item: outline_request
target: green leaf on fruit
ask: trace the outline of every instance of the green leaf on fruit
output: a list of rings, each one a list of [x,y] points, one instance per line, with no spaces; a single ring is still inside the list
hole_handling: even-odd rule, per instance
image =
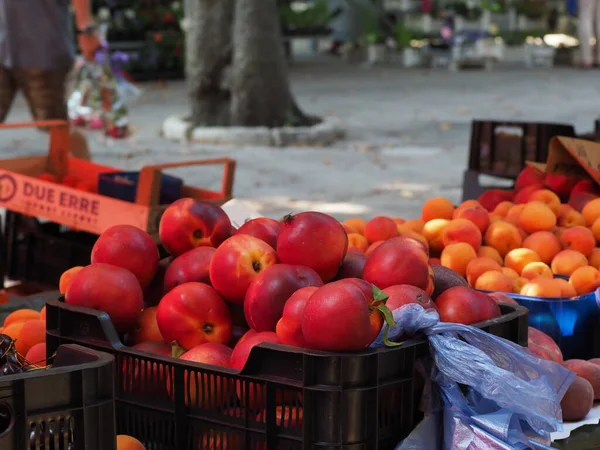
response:
[[[373,290],[373,296],[374,302],[379,303],[377,302],[382,302],[384,303],[389,297],[387,294],[380,289],[374,285],[372,286]]]
[[[178,341],[173,341],[171,344],[171,356],[175,358],[179,358],[187,351],[176,342]]]

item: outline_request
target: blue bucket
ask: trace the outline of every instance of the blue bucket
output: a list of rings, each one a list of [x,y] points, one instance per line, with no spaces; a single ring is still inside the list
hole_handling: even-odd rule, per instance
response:
[[[109,173],[99,174],[98,179],[98,193],[116,199],[134,203],[136,200],[137,189],[139,180],[140,172],[117,172],[115,173]],[[170,204],[182,197],[181,193],[183,184],[183,180],[179,178],[162,174],[161,179],[161,185],[159,201],[161,205]]]

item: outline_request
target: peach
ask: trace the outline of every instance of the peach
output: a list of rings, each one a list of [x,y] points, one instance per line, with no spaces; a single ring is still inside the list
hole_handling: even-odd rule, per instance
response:
[[[253,236],[262,240],[274,248],[276,247],[277,239],[281,223],[273,219],[264,217],[247,220],[242,226],[233,233],[233,235],[242,234]]]
[[[568,206],[568,208],[559,213],[557,223],[558,226],[565,228],[571,228],[577,226],[586,226],[585,220],[582,214],[567,205],[561,205],[564,206]]]
[[[159,237],[164,248],[172,255],[176,257],[194,248],[202,246],[218,247],[223,242],[231,236],[232,226],[229,218],[222,208],[213,204],[196,200],[191,198],[184,198],[176,201],[167,207],[161,218],[159,226]]]
[[[523,277],[519,277],[513,280],[512,279],[513,289],[513,293],[520,294],[523,287],[531,281],[531,280],[528,279]]]
[[[365,253],[365,255],[369,256],[377,247],[385,242],[386,241],[376,241],[371,244]]]
[[[514,195],[512,191],[503,190],[499,189],[490,189],[483,193],[478,199],[478,201],[483,208],[490,212],[494,210],[498,205],[505,201],[512,201]]]
[[[549,266],[542,262],[531,262],[524,267],[521,273],[521,276],[530,280],[540,277],[553,278],[552,272]]]
[[[141,442],[134,438],[130,436],[124,435],[117,435],[116,440],[116,450],[146,450],[146,448]]]
[[[368,248],[370,244],[364,236],[360,234],[356,233],[348,233],[348,250],[354,248],[359,250],[364,253]]]
[[[577,293],[575,289],[568,281],[561,278],[556,278],[555,281],[559,286],[561,291],[561,297],[574,297],[578,294]]]
[[[369,221],[366,225],[364,233],[365,238],[371,243],[378,241],[384,241],[397,236],[399,234],[397,225],[391,218],[383,216],[377,216]]]
[[[519,217],[519,226],[528,233],[533,233],[537,231],[551,231],[556,225],[557,219],[555,214],[547,204],[538,201],[534,201],[526,204]]]
[[[489,246],[481,246],[477,251],[478,258],[479,257],[486,257],[493,260],[497,262],[501,265],[503,264],[503,259],[499,252],[494,248]]]
[[[518,204],[523,204],[528,203],[532,194],[537,191],[544,189],[544,184],[535,184],[526,187],[521,190],[514,195],[513,203]]]
[[[143,290],[151,283],[158,269],[160,258],[158,247],[150,235],[139,228],[129,225],[116,225],[106,230],[100,235],[92,249],[91,256],[91,264],[101,263],[114,265],[128,270],[135,275]]]
[[[101,263],[88,266],[80,270],[73,278],[65,295],[65,303],[72,305],[90,308],[105,312],[109,315],[117,331],[124,332],[133,329],[136,325],[143,308],[143,293],[138,280],[133,273],[124,268]]]
[[[64,295],[66,292],[70,283],[77,272],[78,273],[84,266],[76,266],[69,269],[62,274],[59,281],[59,292]]]
[[[487,210],[482,207],[476,206],[466,208],[462,209],[456,214],[456,219],[465,219],[470,221],[478,227],[481,233],[485,233],[490,223],[490,216]]]
[[[467,287],[456,286],[448,289],[436,299],[436,304],[441,322],[460,323],[468,325],[497,317],[501,315],[500,309],[497,303],[490,297],[486,294]]]
[[[391,286],[382,291],[389,297],[386,302],[386,306],[392,311],[401,307],[407,304],[420,304],[425,309],[437,309],[429,294],[421,289],[411,285],[397,285]]]
[[[478,277],[475,286],[476,289],[488,291],[508,292],[512,292],[513,288],[511,280],[505,275],[500,271],[493,270],[484,273]]]
[[[504,218],[505,221],[517,226],[519,225],[519,219],[521,214],[525,207],[525,204],[518,204],[510,208]]]
[[[564,249],[567,249],[577,251],[586,256],[590,255],[596,244],[596,240],[592,232],[588,228],[581,226],[577,226],[572,228],[567,229],[561,234],[560,239]]]
[[[504,262],[506,267],[512,268],[514,270],[519,274],[521,274],[525,266],[530,263],[535,262],[540,262],[540,258],[538,254],[532,250],[524,248],[519,248],[512,250],[506,254]]]
[[[593,407],[594,399],[594,389],[590,382],[584,378],[577,376],[567,390],[561,401],[562,417],[563,421],[579,421],[585,418]]]
[[[242,340],[240,340],[233,350],[229,363],[230,367],[237,370],[242,370],[246,364],[252,349],[257,345],[264,343],[269,343],[280,344],[281,342],[276,333],[272,332],[264,332],[260,333],[257,333]],[[243,395],[240,399],[244,401]],[[251,394],[250,397],[254,397]],[[251,398],[251,403],[253,403]]]
[[[501,217],[505,217],[508,212],[514,205],[511,201],[503,201],[496,206],[492,212],[494,214]]]
[[[352,230],[352,232],[360,234],[364,236],[367,221],[361,218],[353,218],[345,220],[341,224],[346,226]]]
[[[406,221],[403,225],[404,225],[409,229],[416,232],[420,233],[423,229],[425,222],[421,219],[411,219]]]
[[[246,321],[250,328],[258,332],[275,331],[277,323],[282,317],[284,306],[293,293],[302,288],[311,286],[320,287],[324,283],[315,271],[307,267],[296,265],[278,264],[268,268],[260,273],[252,282],[247,290],[244,302],[244,312]]]
[[[421,218],[425,223],[431,220],[436,219],[445,219],[449,220],[453,218],[454,206],[448,199],[440,197],[432,198],[428,200],[423,204],[421,214]]]
[[[288,215],[283,218],[277,241],[277,256],[281,263],[306,266],[316,271],[325,283],[332,280],[337,273],[346,255],[348,244],[348,236],[337,220],[326,214],[315,212],[304,212],[296,215]],[[365,229],[365,237],[370,241],[368,234],[371,227],[376,226],[379,222],[369,221]],[[395,223],[390,219],[392,225],[395,236],[397,232]]]
[[[365,264],[366,264],[367,256],[366,254],[353,252],[348,252],[345,257],[335,278],[337,280],[347,278],[362,278]]]
[[[396,237],[385,242],[379,246],[370,254],[364,267],[363,278],[367,281],[382,289],[395,285],[410,284],[426,290],[429,284],[429,273],[428,256],[421,243],[405,237]]]
[[[546,204],[552,211],[555,215],[559,214],[561,203],[559,196],[553,192],[547,189],[541,189],[543,190],[538,190],[532,193],[529,198],[529,202],[538,201]]]
[[[514,188],[516,192],[520,191],[526,187],[532,185],[540,184],[544,183],[546,178],[546,174],[536,168],[531,166],[527,166],[520,172],[516,179]]]
[[[532,327],[528,327],[528,346],[533,353],[551,361],[561,364],[563,363],[563,356],[561,350],[553,339],[548,335],[537,329]],[[536,351],[536,348],[541,351]],[[539,355],[540,352],[544,355]]]
[[[590,255],[588,257],[588,264],[600,270],[600,248],[596,247],[595,247],[592,251]]]
[[[547,231],[539,231],[533,233],[525,238],[522,243],[523,248],[529,249],[535,252],[543,263],[550,264],[552,260],[562,249],[561,243],[558,237],[551,232]]]
[[[5,328],[12,324],[18,322],[23,322],[31,320],[36,320],[40,319],[40,312],[30,309],[20,309],[10,313],[5,319],[3,325]]]
[[[585,205],[582,211],[582,214],[586,222],[586,226],[592,226],[595,221],[600,218],[600,198],[592,200]]]
[[[191,349],[198,345],[208,342],[227,344],[232,338],[232,322],[231,313],[223,298],[212,287],[202,283],[190,282],[176,287],[164,296],[157,308],[156,318],[160,332],[166,342],[176,342],[185,349]]]
[[[600,366],[582,359],[573,359],[564,361],[564,367],[573,372],[579,377],[584,378],[591,383],[594,393],[594,399],[600,399]]]
[[[537,297],[541,297],[554,298],[560,297],[561,293],[560,286],[556,283],[554,279],[550,279],[543,277],[538,277],[531,280],[521,288],[520,294],[527,296]]]
[[[580,267],[575,270],[570,277],[569,281],[579,296],[585,294],[595,291],[600,285],[600,271],[592,266],[583,266],[585,267]]]
[[[563,250],[554,257],[551,263],[552,272],[556,275],[571,276],[576,269],[587,266],[588,264],[587,258],[579,252],[572,250]]]
[[[470,286],[475,286],[477,279],[484,273],[491,271],[495,271],[502,272],[502,267],[497,262],[491,259],[483,257],[477,257],[469,262],[466,268],[466,277],[468,282]]]
[[[459,242],[457,243],[451,244],[445,247],[441,255],[441,262],[443,266],[453,270],[464,277],[466,274],[468,264],[478,256],[472,246],[463,242]]]
[[[144,309],[138,320],[137,327],[133,334],[132,340],[133,344],[137,344],[150,341],[155,342],[164,342],[164,339],[160,331],[156,317],[157,313],[157,307],[151,307]]]
[[[499,255],[503,257],[510,251],[514,249],[519,248],[522,242],[522,238],[516,226],[507,222],[501,221],[490,225],[484,236],[484,243],[498,251]]]
[[[16,350],[22,355],[26,355],[33,346],[37,344],[46,342],[46,322],[39,320],[31,320],[24,323],[23,324],[16,340],[15,345]]]
[[[575,194],[586,193],[591,194],[600,195],[600,190],[596,182],[592,179],[586,178],[587,179],[582,179],[577,182],[570,193],[571,195]]]
[[[247,235],[236,235],[228,239],[218,247],[212,257],[209,269],[209,275],[212,286],[227,300],[233,303],[242,305],[248,288],[250,284],[258,275],[262,271],[278,262],[277,255],[274,249],[263,241],[255,237]],[[338,224],[346,240],[346,235]]]
[[[428,240],[429,246],[432,251],[439,252],[443,250],[444,245],[442,239],[442,234],[447,225],[450,223],[450,220],[442,219],[434,219],[427,222],[424,227],[422,231],[422,235]]]
[[[212,247],[197,247],[177,257],[170,263],[165,272],[163,283],[163,293],[167,293],[175,287],[181,284],[189,282],[198,282],[210,284],[209,269],[211,261],[216,249]]]
[[[451,221],[445,228],[442,233],[442,240],[445,247],[451,244],[462,242],[469,244],[475,251],[481,246],[482,236],[480,229],[474,224],[468,220],[459,218]]]
[[[519,274],[513,269],[506,267],[502,267],[502,273],[506,276],[513,281],[520,277],[520,274]]]

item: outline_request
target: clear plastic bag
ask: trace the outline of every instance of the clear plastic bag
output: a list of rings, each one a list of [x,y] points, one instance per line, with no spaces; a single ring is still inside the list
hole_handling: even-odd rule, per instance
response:
[[[395,340],[403,335],[423,334],[428,337],[433,364],[431,370],[429,391],[434,398],[424,420],[409,437],[398,445],[397,450],[470,450],[549,449],[551,432],[562,430],[562,416],[560,402],[575,375],[558,364],[539,358],[520,346],[474,327],[450,323],[440,323],[437,311],[424,309],[419,305],[410,303],[392,312],[397,325],[388,330],[390,340]],[[383,330],[371,347],[383,346]],[[468,386],[468,395],[464,395],[458,384]]]

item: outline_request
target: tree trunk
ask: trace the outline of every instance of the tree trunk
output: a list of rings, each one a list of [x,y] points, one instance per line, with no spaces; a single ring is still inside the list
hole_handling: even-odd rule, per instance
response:
[[[191,123],[196,126],[229,126],[230,93],[225,79],[228,67],[231,63],[232,47],[232,31],[234,7],[234,0],[191,0],[189,4],[189,11],[188,15],[189,23],[186,46],[186,67],[191,105]]]
[[[233,47],[231,121],[232,125],[280,127],[292,121],[293,103],[288,81],[287,64],[283,50],[281,29],[276,0],[236,0],[235,17],[233,31]]]

